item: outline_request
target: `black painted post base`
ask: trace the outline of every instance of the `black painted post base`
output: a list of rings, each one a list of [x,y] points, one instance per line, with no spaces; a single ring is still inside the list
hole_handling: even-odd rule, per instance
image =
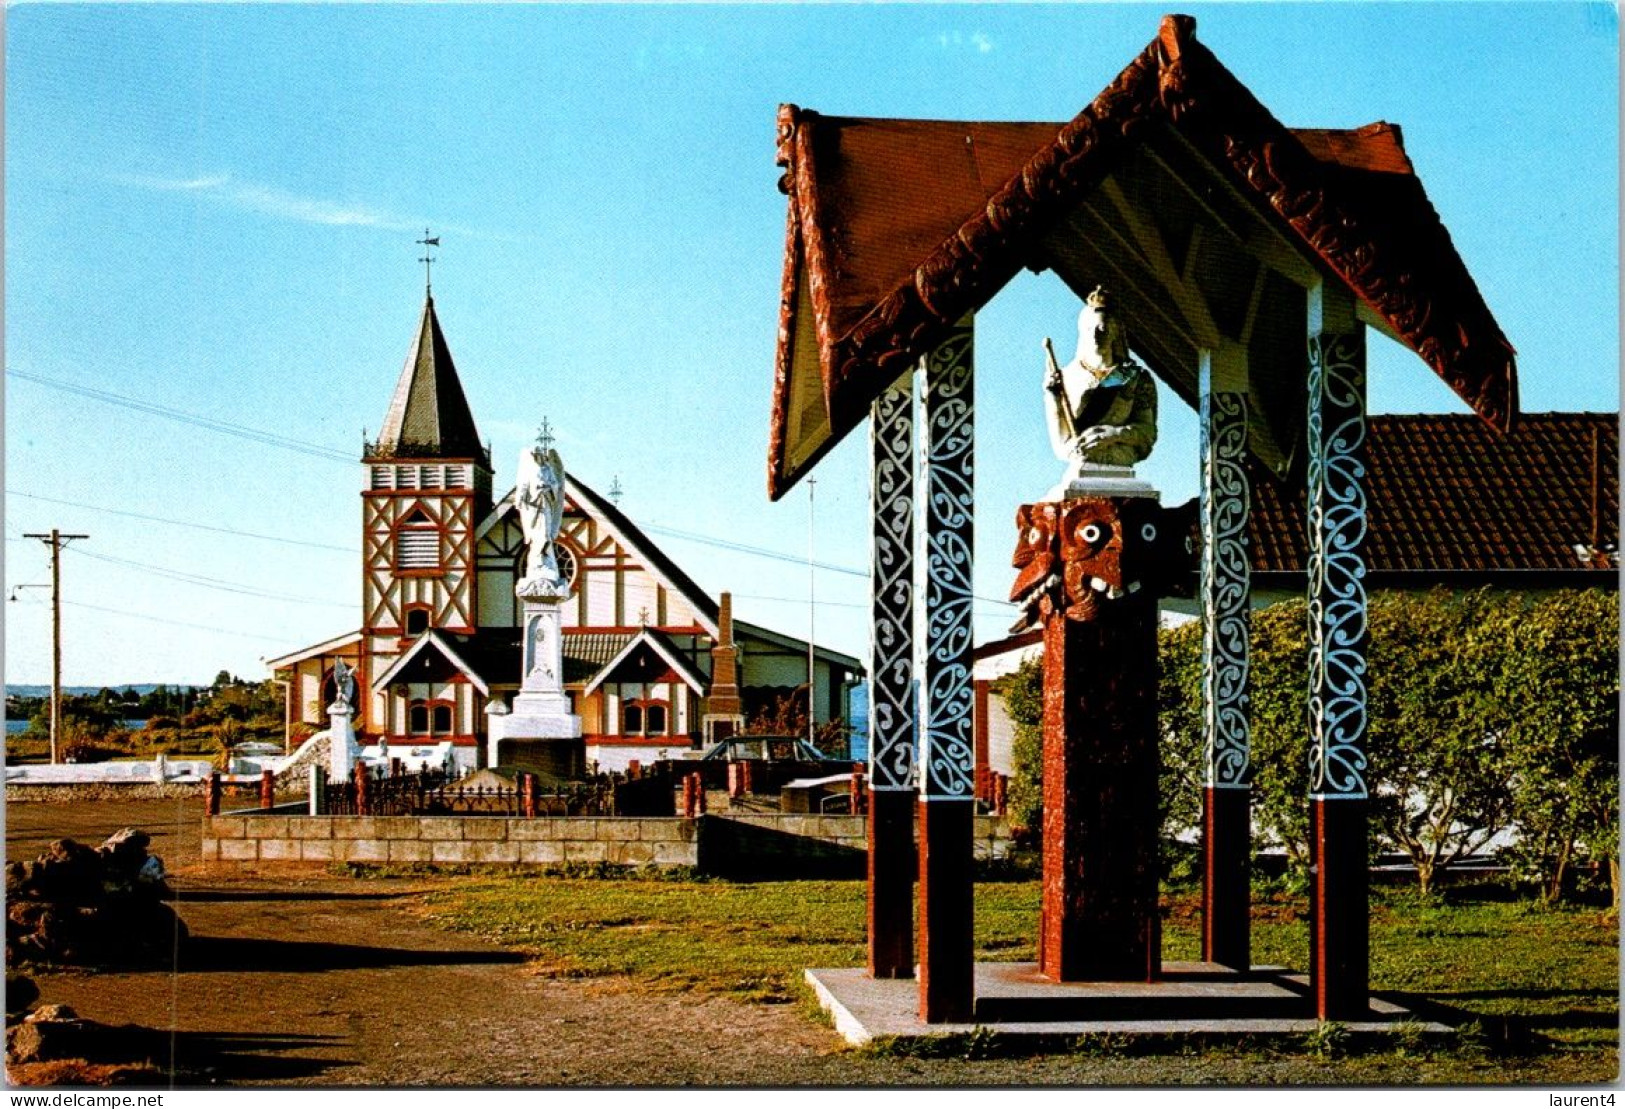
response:
[[[1250,788],[1214,788],[1205,788],[1203,822],[1204,873],[1202,959],[1241,971],[1250,970]]]
[[[869,974],[873,977],[886,979],[909,978],[914,976],[913,919],[913,886],[917,861],[913,832],[914,810],[918,798],[913,790],[870,790],[867,827],[868,843],[868,886],[867,909]]]
[[[1314,799],[1310,801],[1312,870],[1311,875],[1311,935],[1310,976],[1317,1018],[1324,1021],[1359,1019],[1369,1012],[1369,927],[1367,833],[1367,801],[1356,798]]]
[[[919,802],[919,851],[918,930],[920,1019],[928,1023],[962,1023],[972,1021],[974,1006],[973,878],[972,869],[975,801],[968,798],[961,800],[923,800]]]

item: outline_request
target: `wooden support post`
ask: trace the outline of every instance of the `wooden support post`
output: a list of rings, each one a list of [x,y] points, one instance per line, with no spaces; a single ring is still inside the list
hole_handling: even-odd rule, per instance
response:
[[[924,383],[922,410],[923,547],[919,577],[923,578],[923,641],[915,644],[920,696],[918,917],[919,1015],[927,1023],[968,1022],[974,1016],[973,865],[974,849],[974,741],[972,672],[973,430],[973,324],[966,316],[923,361]]]
[[[1044,619],[1043,742],[1043,871],[1039,945],[1040,973],[1055,981],[1155,981],[1161,974],[1158,842],[1157,593],[1155,586],[1126,593],[1132,567],[1130,550],[1160,509],[1148,498],[1088,498],[1023,507],[1018,513],[1024,543],[1037,531],[1059,537],[1059,575],[1066,584],[1080,583],[1063,603],[1051,603]],[[1103,580],[1126,595],[1111,600],[1093,590],[1090,580]]]
[[[1308,707],[1311,839],[1311,985],[1319,1020],[1359,1019],[1369,1010],[1369,933],[1366,754],[1368,632],[1363,550],[1367,527],[1365,335],[1347,291],[1321,285],[1309,292],[1309,390],[1307,456],[1309,671]]]
[[[914,743],[915,707],[913,657],[914,625],[915,448],[913,376],[912,370],[875,401],[871,413],[871,505],[872,517],[869,760],[869,818],[867,822],[867,922],[869,974],[876,978],[906,978],[914,976],[912,900],[916,865],[914,837]]]
[[[260,784],[259,803],[262,810],[269,811],[275,808],[275,776],[272,770],[267,769],[262,771]]]
[[[371,780],[367,764],[362,761],[357,761],[354,768],[355,802],[356,815],[373,815],[371,811]]]
[[[1217,350],[1201,350],[1199,368],[1201,471],[1200,506],[1202,545],[1200,596],[1203,620],[1202,688],[1205,775],[1203,798],[1203,959],[1239,970],[1250,969],[1250,735],[1247,711],[1250,656],[1250,561],[1246,547],[1250,495],[1246,456],[1248,430],[1245,350],[1223,342]]]
[[[221,813],[222,785],[220,774],[216,771],[211,771],[205,782],[205,816],[216,816]]]

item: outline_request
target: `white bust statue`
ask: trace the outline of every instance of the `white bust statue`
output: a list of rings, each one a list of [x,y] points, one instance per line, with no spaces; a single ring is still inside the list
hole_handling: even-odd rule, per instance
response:
[[[1044,342],[1049,364],[1045,384],[1047,422],[1055,455],[1065,462],[1103,466],[1130,467],[1149,455],[1156,438],[1157,395],[1154,380],[1129,355],[1126,331],[1109,291],[1099,286],[1088,296],[1078,318],[1078,343],[1075,357],[1064,366],[1058,365],[1049,339]]]

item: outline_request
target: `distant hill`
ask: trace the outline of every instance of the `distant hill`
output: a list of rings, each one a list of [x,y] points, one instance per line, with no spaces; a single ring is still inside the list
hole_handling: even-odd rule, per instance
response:
[[[173,690],[186,689],[197,690],[209,687],[200,685],[183,686],[170,683],[108,683],[105,687],[120,692],[131,688],[141,695],[152,692],[161,684]],[[6,684],[4,693],[9,697],[47,697],[50,693],[50,686],[35,684]],[[103,686],[63,686],[64,695],[94,695],[100,692]]]

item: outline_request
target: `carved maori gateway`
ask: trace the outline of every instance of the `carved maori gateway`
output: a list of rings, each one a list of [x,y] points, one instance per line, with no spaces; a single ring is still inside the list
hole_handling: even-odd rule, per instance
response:
[[[769,496],[778,498],[872,413],[875,512],[871,868],[871,973],[903,977],[918,956],[922,1015],[929,1021],[969,1019],[975,1007],[969,937],[969,755],[957,715],[970,713],[957,670],[969,655],[971,319],[1021,268],[1051,269],[1082,299],[1099,283],[1111,287],[1131,328],[1135,353],[1168,389],[1202,414],[1201,565],[1207,736],[1205,959],[1234,967],[1248,966],[1248,651],[1247,452],[1306,490],[1312,657],[1305,698],[1315,874],[1311,971],[1319,1017],[1343,1020],[1367,1007],[1364,704],[1364,328],[1374,327],[1411,348],[1492,426],[1509,430],[1518,405],[1514,356],[1415,176],[1396,127],[1378,123],[1354,131],[1288,130],[1196,39],[1194,19],[1168,16],[1149,46],[1067,124],[836,119],[786,105],[779,113],[778,152],[789,209],[769,456]],[[921,827],[918,950],[907,941],[909,823],[899,802],[916,790]],[[911,377],[923,378],[924,417],[916,421]],[[922,565],[911,564],[915,526],[925,528]],[[919,714],[920,750],[910,749],[911,713]]]

